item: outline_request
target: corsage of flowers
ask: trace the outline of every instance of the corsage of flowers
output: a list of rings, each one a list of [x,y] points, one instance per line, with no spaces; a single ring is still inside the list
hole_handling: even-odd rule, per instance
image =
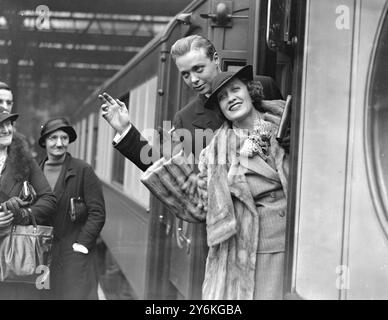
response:
[[[272,126],[271,123],[266,121],[259,118],[255,120],[254,129],[249,133],[240,150],[240,155],[246,156],[248,157],[252,157],[257,154],[265,160],[269,157],[269,151],[271,135],[271,130]]]

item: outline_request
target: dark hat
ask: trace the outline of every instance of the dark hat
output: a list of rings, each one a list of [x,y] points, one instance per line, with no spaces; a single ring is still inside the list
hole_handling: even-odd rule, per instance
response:
[[[245,79],[249,81],[253,80],[253,69],[251,65],[247,65],[242,68],[236,72],[228,71],[219,73],[212,81],[211,85],[212,89],[212,93],[206,102],[205,107],[210,109],[214,108],[218,106],[217,95],[222,88],[231,80],[235,78]]]
[[[11,91],[10,87],[4,82],[0,82],[0,89],[3,89]]]
[[[41,147],[44,148],[45,146],[45,140],[48,135],[58,130],[62,130],[68,134],[69,136],[69,141],[70,143],[76,140],[77,136],[77,135],[74,129],[70,124],[65,118],[58,118],[56,119],[52,119],[46,122],[41,128],[41,135],[38,142]]]
[[[12,122],[13,122],[17,119],[19,115],[17,114],[13,114],[6,110],[7,109],[1,108],[0,113],[0,123],[4,121],[9,120]]]

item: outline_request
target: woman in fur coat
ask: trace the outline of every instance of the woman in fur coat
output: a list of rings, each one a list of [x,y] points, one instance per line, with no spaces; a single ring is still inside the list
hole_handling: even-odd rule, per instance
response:
[[[263,120],[262,97],[262,84],[253,81],[252,66],[247,66],[236,72],[222,72],[212,82],[213,93],[206,102],[206,107],[219,106],[225,118],[225,122],[215,134],[207,148],[202,151],[199,162],[199,174],[195,174],[192,166],[182,152],[169,159],[162,158],[148,169],[142,179],[143,183],[180,218],[193,222],[206,222],[209,251],[206,264],[205,279],[203,285],[203,299],[282,299],[285,240],[285,234],[287,199],[288,156],[276,140],[277,125]]]
[[[32,224],[31,215],[34,215],[37,225],[50,225],[51,221],[51,217],[55,210],[56,206],[56,200],[45,177],[37,164],[32,158],[28,152],[26,143],[19,135],[15,133],[13,124],[19,115],[9,113],[7,109],[0,108],[0,202],[1,206],[0,213],[0,241],[2,241],[2,237],[10,232],[12,225],[16,224],[21,225],[27,225]],[[12,300],[19,299],[40,299],[41,292],[34,284],[18,283],[0,282],[0,300],[8,299]],[[37,199],[32,205],[20,199],[19,197],[24,181],[30,182],[37,194]],[[0,263],[5,263],[2,259]]]

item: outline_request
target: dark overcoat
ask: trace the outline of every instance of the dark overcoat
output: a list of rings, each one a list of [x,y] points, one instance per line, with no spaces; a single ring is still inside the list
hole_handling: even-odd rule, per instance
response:
[[[57,212],[53,215],[54,237],[52,272],[51,276],[53,289],[51,298],[60,299],[72,299],[76,300],[91,299],[97,299],[97,291],[98,275],[96,261],[96,241],[105,223],[105,206],[101,183],[90,165],[79,159],[74,158],[67,152],[62,169],[54,189],[54,193],[57,198]],[[87,212],[85,219],[78,221],[72,222],[69,214],[70,204],[71,197],[81,197],[86,204]],[[78,243],[84,246],[88,249],[89,253],[85,254],[73,251],[72,244]],[[40,166],[43,169],[46,158],[41,162]]]
[[[26,149],[23,141],[18,134],[14,134],[13,140],[8,152],[8,156],[0,176],[0,202],[3,202],[14,196],[19,196],[24,181],[30,181],[37,194],[37,201],[30,207],[38,225],[50,225],[51,218],[55,212],[56,206],[56,199],[43,173],[36,162],[31,157]],[[39,299],[41,292],[32,284],[6,283],[0,283],[0,300],[7,299],[15,300],[16,299]]]

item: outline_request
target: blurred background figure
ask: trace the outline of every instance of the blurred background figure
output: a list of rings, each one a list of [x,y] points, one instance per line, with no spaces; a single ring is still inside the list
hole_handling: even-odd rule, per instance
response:
[[[12,111],[13,101],[13,95],[11,90],[7,84],[3,82],[0,82],[0,108],[7,110],[10,112]]]

